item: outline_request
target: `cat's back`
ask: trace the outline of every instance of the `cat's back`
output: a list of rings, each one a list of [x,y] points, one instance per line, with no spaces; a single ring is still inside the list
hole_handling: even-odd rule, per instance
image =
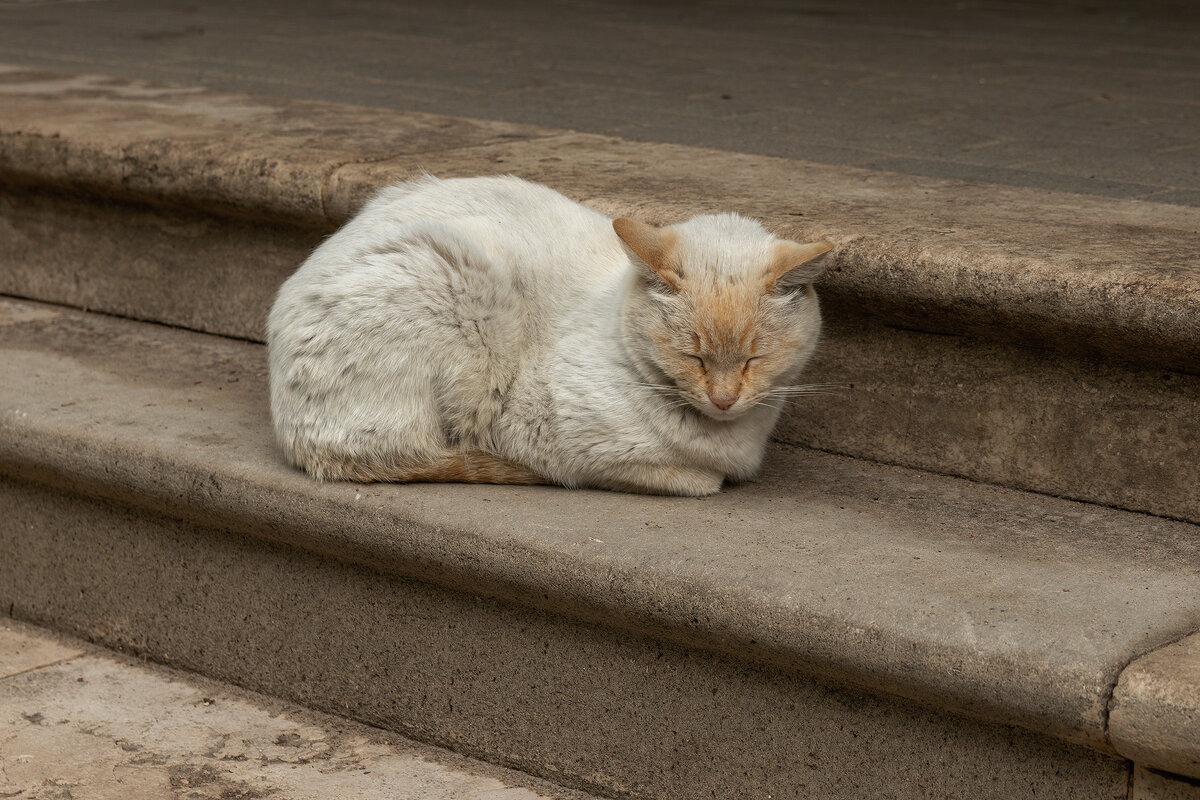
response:
[[[569,199],[550,188],[512,176],[439,179],[429,176],[383,188],[351,224],[355,234],[366,238],[434,222],[445,224],[449,231],[467,237],[494,261],[516,261],[530,269],[561,267],[565,259],[610,261],[622,252],[608,218]]]
[[[363,210],[361,215],[370,216],[375,209],[382,208],[406,211],[406,218],[453,218],[476,217],[508,222],[553,217],[566,220],[588,210],[549,187],[509,175],[440,179],[429,175],[395,184],[382,188]]]
[[[486,442],[511,388],[534,378],[564,331],[573,329],[574,318],[620,274],[624,254],[608,219],[547,188],[510,177],[441,180],[428,177],[384,188],[355,218],[323,243],[281,288],[267,321],[272,409],[277,434],[289,459],[323,476],[341,474],[328,464],[378,447],[419,460],[442,451],[445,430],[460,442]]]
[[[283,339],[290,333],[307,337],[304,327],[324,327],[333,308],[343,311],[352,325],[380,314],[460,305],[466,297],[489,298],[491,303],[553,328],[559,312],[606,288],[622,270],[626,259],[608,218],[569,199],[547,187],[510,176],[443,179],[427,176],[385,187],[346,225],[320,245],[282,286],[269,319],[269,339]]]

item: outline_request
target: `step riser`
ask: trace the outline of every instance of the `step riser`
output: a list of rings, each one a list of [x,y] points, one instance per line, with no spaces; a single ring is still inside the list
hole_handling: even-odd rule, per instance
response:
[[[111,201],[72,198],[47,192],[0,192],[0,293],[57,303],[218,334],[261,341],[265,339],[265,320],[276,290],[319,243],[324,233],[310,229]]]
[[[651,798],[742,797],[1125,798],[1129,764],[1089,750],[1007,727],[980,722],[799,677],[782,675],[720,657],[366,570],[276,546],[32,484],[5,480],[0,486],[0,504],[11,511],[0,518],[0,550],[17,556],[0,560],[0,605],[14,615],[321,709],[330,710],[587,788]]]
[[[953,336],[905,330],[867,320],[848,318],[829,311],[824,342],[805,380],[852,386],[827,398],[799,398],[775,436],[785,442],[1111,506],[1200,522],[1200,376]]]
[[[1200,376],[1089,359],[976,339],[904,330],[864,318],[843,303],[827,303],[827,334],[817,361],[804,380],[844,384],[854,387],[827,397],[800,398],[777,434],[781,441],[1191,521],[1200,517]],[[324,234],[312,229],[110,202],[94,202],[43,193],[0,193],[0,227],[7,245],[0,254],[0,292],[261,341],[265,316],[277,288]]]

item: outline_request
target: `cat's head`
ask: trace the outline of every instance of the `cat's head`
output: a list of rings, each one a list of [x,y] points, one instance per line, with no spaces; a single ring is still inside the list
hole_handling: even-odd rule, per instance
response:
[[[671,227],[657,228],[627,218],[615,219],[612,227],[629,248],[639,269],[626,307],[625,324],[627,343],[642,361],[652,364],[697,410],[716,420],[734,419],[761,403],[782,404],[782,386],[792,383],[814,351],[821,326],[817,296],[810,284],[822,270],[808,263],[833,247],[827,241],[802,244],[774,237],[755,221],[731,213],[700,216]]]

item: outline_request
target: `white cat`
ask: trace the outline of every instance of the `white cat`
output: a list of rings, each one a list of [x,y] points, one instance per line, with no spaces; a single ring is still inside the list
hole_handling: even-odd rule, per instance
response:
[[[281,288],[268,321],[272,414],[285,457],[321,480],[545,483],[662,494],[703,495],[717,492],[726,478],[743,479],[755,474],[791,383],[813,353],[821,326],[818,302],[810,283],[821,269],[796,268],[830,249],[828,242],[800,244],[775,238],[754,221],[732,214],[706,215],[661,230],[629,219],[611,220],[544,187],[511,176],[442,180],[429,177],[385,188],[352,220],[322,244]]]

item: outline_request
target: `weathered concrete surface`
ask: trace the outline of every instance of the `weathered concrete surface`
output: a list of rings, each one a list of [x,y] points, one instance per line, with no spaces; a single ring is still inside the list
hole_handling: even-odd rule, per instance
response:
[[[277,287],[320,239],[377,185],[425,167],[447,174],[512,171],[546,180],[611,213],[634,213],[662,221],[729,205],[753,211],[796,236],[836,234],[843,244],[823,288],[830,335],[810,379],[855,387],[837,397],[811,402],[780,433],[784,440],[835,452],[1200,522],[1200,379],[1189,349],[1200,340],[1200,314],[1190,307],[1195,223],[1200,210],[1162,209],[1064,195],[1043,209],[1047,196],[969,185],[911,186],[911,178],[593,137],[417,115],[340,107],[10,70],[0,125],[21,124],[0,141],[13,180],[30,184],[0,193],[0,292],[261,341],[265,316]],[[1014,247],[1042,264],[1017,273],[1052,275],[1047,303],[1012,299],[1022,281],[994,271]],[[1172,317],[1184,350],[1135,337],[1120,318]],[[125,200],[63,195],[62,190],[85,185]],[[1063,348],[1106,353],[1103,361],[1055,354]],[[841,232],[809,220],[838,220],[851,226]],[[1027,313],[1051,325],[1083,325],[1084,329],[1051,331]],[[782,210],[804,206],[808,217],[791,217]],[[1133,307],[1157,295],[1158,310]],[[936,335],[948,330],[969,332],[966,339]],[[242,217],[213,214],[238,208]]]
[[[382,800],[589,800],[587,795],[408,740],[374,728],[289,705],[193,675],[133,661],[92,647],[73,646],[39,629],[0,616],[0,663],[30,652],[69,651],[69,658],[13,676],[0,677],[0,796],[48,800],[52,798],[154,800],[166,797],[209,798],[257,798]]]
[[[55,637],[34,634],[24,626],[0,621],[0,680],[72,659],[81,654],[82,649],[68,644]]]
[[[0,176],[8,181],[88,191],[109,196],[282,218],[328,230],[340,223],[379,185],[426,169],[445,176],[510,172],[549,184],[608,213],[635,213],[656,223],[722,208],[759,216],[781,234],[799,238],[826,236],[838,244],[822,286],[844,305],[914,327],[1132,358],[1143,363],[1194,371],[1200,358],[1200,264],[1193,246],[1200,210],[899,174],[501,124],[185,89],[171,89],[109,78],[66,76],[9,68],[0,84]],[[0,290],[28,296],[11,281]],[[100,308],[81,295],[75,304]]]
[[[779,433],[781,440],[835,452],[1200,522],[1200,377],[1180,372],[1087,359],[996,342],[901,329],[826,303],[827,331],[807,381],[843,384],[847,389],[828,397],[806,398]],[[86,304],[113,313],[262,341],[265,316],[277,287],[320,239],[318,230],[215,217],[188,210],[68,199],[35,192],[0,194],[0,239],[6,243],[0,281],[20,288],[23,294],[66,304]]]
[[[30,0],[0,4],[0,60],[263,93],[541,124],[602,134],[1005,184],[1200,204],[1195,87],[1200,81],[1200,16],[1187,0],[1106,0],[1097,3],[931,2],[897,4],[883,0],[846,0],[824,5],[767,2],[638,4],[627,0],[507,0],[501,13],[480,14],[472,0],[340,4],[335,10],[319,0],[217,0],[198,5],[119,0],[82,4]]]
[[[779,433],[781,440],[834,452],[1200,522],[1200,377],[1186,373],[1089,359],[974,338],[940,335],[899,328],[827,303],[825,340],[805,381],[841,384],[848,388],[831,396],[805,399]],[[160,320],[195,329],[262,341],[265,316],[278,286],[320,239],[318,230],[215,217],[181,209],[70,200],[41,193],[0,193],[0,239],[5,243],[0,281],[20,288],[23,294],[65,304],[85,304],[127,317]]]
[[[312,228],[219,217],[194,211],[141,205],[112,200],[102,202],[27,191],[0,193],[0,291],[218,334],[265,341],[265,318],[279,286],[322,239],[321,232]]]
[[[803,380],[843,386],[829,395],[795,401],[775,435],[780,441],[1108,505],[1200,522],[1200,376],[1119,362],[1080,358],[1008,344],[909,330],[876,322],[841,318],[829,311],[823,342]]]
[[[1123,672],[1113,696],[1109,723],[1110,735],[1114,744],[1123,755],[1152,767],[1200,779],[1200,635],[1192,635],[1178,642],[1154,651],[1134,661]]]
[[[781,800],[961,800],[966,796],[986,800],[1125,800],[1127,761],[1015,728],[979,722],[882,694],[860,691],[631,633],[618,627],[570,622],[571,604],[550,602],[550,613],[483,597],[478,586],[464,593],[358,566],[65,491],[0,478],[0,551],[17,557],[0,559],[0,601],[21,617],[285,698],[605,794],[662,800],[757,797]],[[680,589],[663,585],[661,558],[639,573],[665,606],[681,602]],[[501,491],[490,499],[470,498],[517,525]],[[643,525],[641,537],[670,532],[665,520],[663,530]],[[444,547],[453,550],[455,534],[443,528]],[[561,586],[547,583],[544,590],[555,601]]]
[[[559,132],[535,127],[341,105],[232,94],[197,88],[166,87],[96,75],[64,75],[0,65],[0,93],[3,109],[0,125],[0,174],[9,180],[115,197],[178,202],[210,212],[237,211],[255,216],[326,225],[325,182],[336,169],[352,162],[486,144]]]
[[[0,389],[0,467],[5,473],[300,547],[395,574],[428,580],[795,671],[808,671],[1104,748],[1107,699],[1121,668],[1135,656],[1200,627],[1200,540],[1196,526],[788,448],[775,450],[760,480],[700,501],[530,487],[317,484],[281,464],[270,440],[265,400],[265,354],[260,346],[30,304],[10,303],[17,317],[3,327],[5,378]]]
[[[1139,766],[1135,766],[1132,784],[1128,800],[1200,800],[1200,782],[1175,775],[1165,774]]]

